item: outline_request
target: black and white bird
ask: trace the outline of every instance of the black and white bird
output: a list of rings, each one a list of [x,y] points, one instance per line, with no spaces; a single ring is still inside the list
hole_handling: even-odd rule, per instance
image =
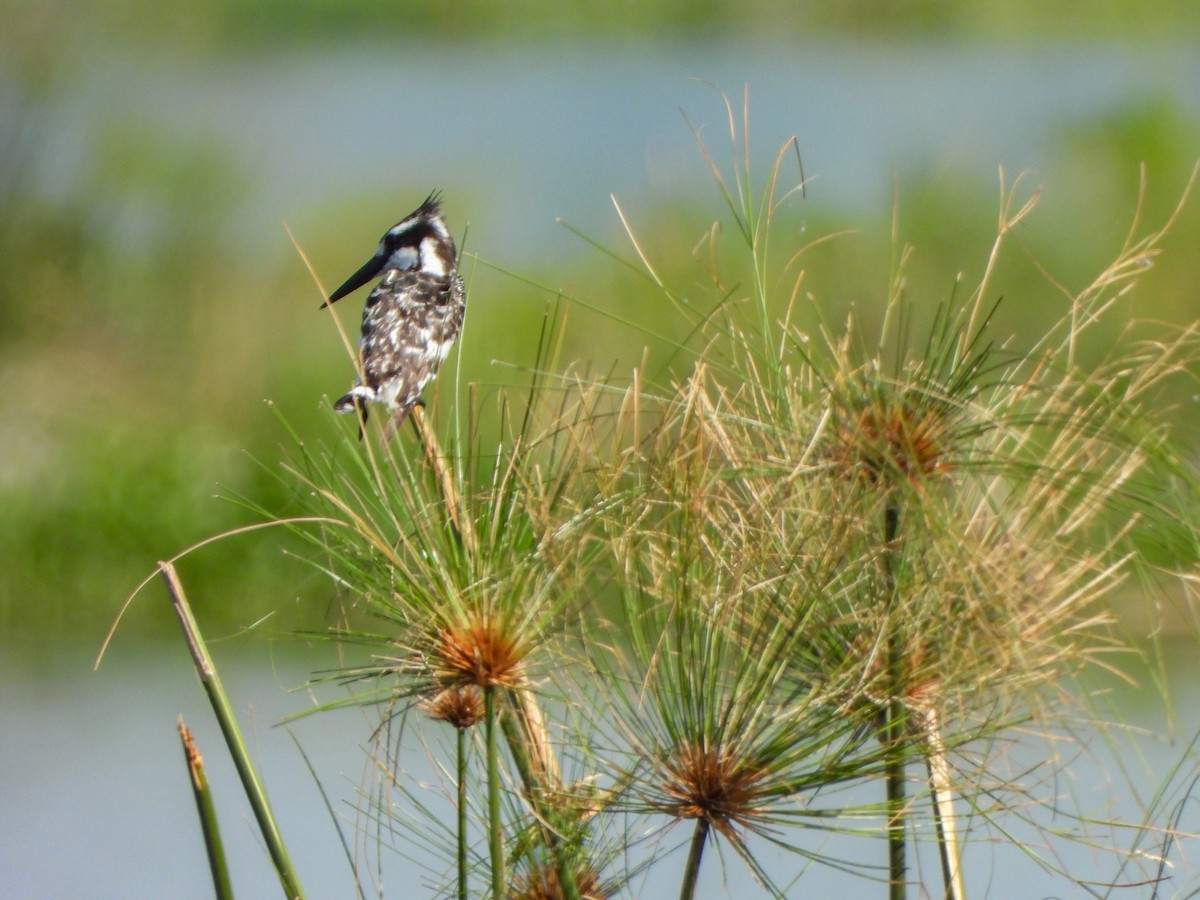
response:
[[[368,297],[364,307],[359,348],[359,376],[353,388],[333,405],[338,412],[357,412],[365,423],[368,401],[386,405],[396,426],[403,422],[447,356],[462,326],[465,310],[465,293],[462,279],[457,272],[457,249],[440,211],[440,197],[435,191],[413,212],[385,233],[374,256],[330,296],[325,306],[334,303],[377,276],[383,276]]]

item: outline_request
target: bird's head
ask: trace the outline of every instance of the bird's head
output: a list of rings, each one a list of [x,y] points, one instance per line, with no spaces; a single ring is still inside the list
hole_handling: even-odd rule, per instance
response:
[[[384,234],[374,255],[331,295],[326,305],[333,303],[389,270],[419,270],[433,276],[446,277],[456,267],[456,247],[440,211],[440,195],[434,191],[421,206],[399,222]]]

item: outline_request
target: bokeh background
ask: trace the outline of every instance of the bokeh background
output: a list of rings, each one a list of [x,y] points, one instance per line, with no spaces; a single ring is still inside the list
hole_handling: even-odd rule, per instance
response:
[[[722,208],[692,129],[722,162],[731,158],[723,90],[739,112],[747,90],[753,166],[762,177],[785,139],[797,136],[808,187],[787,213],[809,237],[848,228],[855,232],[812,255],[820,299],[830,309],[879,307],[890,271],[893,208],[915,253],[909,282],[938,303],[961,272],[967,284],[982,271],[995,226],[1000,169],[1044,190],[1039,211],[1019,235],[1026,252],[999,273],[1006,327],[1020,340],[1060,314],[1062,298],[1039,269],[1077,290],[1118,251],[1138,208],[1142,166],[1149,185],[1140,209],[1148,225],[1161,225],[1177,204],[1200,152],[1200,20],[1190,0],[809,2],[473,2],[421,4],[376,0],[20,2],[0,3],[0,648],[0,877],[5,897],[207,897],[203,857],[173,727],[182,712],[208,745],[216,780],[228,774],[162,589],[153,584],[133,602],[98,673],[91,664],[122,603],[155,563],[206,537],[256,520],[235,497],[287,514],[289,493],[276,476],[290,433],[321,440],[343,427],[327,410],[353,371],[296,243],[327,290],[359,266],[383,231],[437,187],[465,255],[471,312],[460,348],[462,384],[508,384],[533,355],[543,312],[557,292],[576,299],[565,355],[618,373],[640,360],[648,330],[680,333],[664,303],[574,231],[632,257],[609,195],[614,196],[662,265],[689,271],[692,247]],[[334,597],[278,532],[226,540],[180,562],[181,572],[256,739],[269,786],[313,896],[352,896],[349,874],[311,775],[278,717],[312,703],[298,687],[309,672],[335,664],[330,646],[291,637],[328,622]],[[1166,663],[1137,687],[1114,685],[1120,717],[1169,742],[1200,722],[1189,617],[1172,609],[1157,625]],[[1163,258],[1122,306],[1127,316],[1185,323],[1200,317],[1200,215],[1192,202],[1167,239]],[[294,731],[335,801],[355,796],[374,722],[351,713],[298,723]],[[235,877],[256,897],[275,888],[229,778],[224,802],[237,850]],[[1200,434],[1200,403],[1183,385],[1159,414],[1193,442]],[[1005,897],[1006,865],[988,862],[985,885]],[[1134,632],[1151,620],[1134,596],[1122,612]],[[1174,720],[1149,685],[1158,680],[1174,692]],[[352,334],[361,306],[356,297],[338,305]],[[391,896],[401,895],[406,862],[395,854]],[[734,879],[712,895],[738,895]]]

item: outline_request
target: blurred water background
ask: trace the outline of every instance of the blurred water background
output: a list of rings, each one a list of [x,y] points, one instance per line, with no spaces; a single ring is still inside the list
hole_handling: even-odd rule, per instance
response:
[[[383,231],[437,186],[466,249],[471,312],[461,348],[463,381],[503,384],[531,356],[547,293],[525,279],[622,315],[666,322],[607,259],[557,220],[629,255],[610,194],[659,251],[686,257],[721,205],[688,123],[721,153],[729,152],[722,89],[739,108],[747,86],[754,164],[763,176],[782,141],[797,136],[809,187],[794,205],[808,235],[852,226],[859,250],[829,251],[823,300],[833,308],[882,300],[894,200],[906,239],[918,247],[913,280],[940,300],[957,273],[979,274],[995,225],[999,167],[1044,186],[1043,205],[1022,236],[1054,277],[1078,288],[1118,251],[1137,207],[1140,163],[1150,179],[1143,213],[1156,226],[1170,213],[1200,152],[1200,28],[1183,0],[1131,16],[1123,4],[945,3],[847,4],[844,13],[760,4],[649,5],[614,16],[583,5],[575,16],[528,0],[503,15],[480,3],[437,14],[388,3],[298,3],[285,15],[267,3],[199,3],[173,9],[128,3],[7,3],[0,67],[0,624],[0,874],[4,897],[203,897],[211,894],[173,724],[186,714],[226,796],[226,829],[245,896],[270,896],[275,883],[243,809],[161,589],[153,584],[134,604],[98,674],[91,662],[122,601],[160,558],[255,517],[223,497],[240,495],[286,513],[288,494],[273,475],[290,427],[316,441],[335,430],[326,397],[342,392],[353,373],[285,223],[328,288],[359,266]],[[277,717],[312,704],[300,687],[310,672],[336,665],[332,648],[290,636],[325,624],[333,603],[329,586],[288,556],[286,539],[264,533],[221,544],[180,564],[239,709],[255,730],[255,750],[311,897],[352,897],[349,874],[311,774]],[[1193,621],[1171,609],[1157,627],[1175,707],[1173,732],[1152,671],[1137,671],[1139,690],[1113,684],[1113,717],[1149,731],[1138,752],[1119,750],[1138,788],[1127,790],[1103,747],[1072,770],[1080,793],[1115,794],[1119,815],[1136,820],[1200,723]],[[1187,323],[1200,314],[1200,219],[1192,203],[1167,241],[1167,254],[1128,301],[1128,315]],[[375,723],[361,712],[300,721],[294,733],[334,801],[354,799]],[[1064,888],[1027,859],[982,845],[974,894],[1062,897]],[[567,352],[604,370],[637,362],[647,335],[580,312]],[[1017,332],[1056,316],[1054,293],[1029,264],[1000,272],[1008,325]],[[1193,396],[1183,390],[1161,414],[1189,435],[1200,435]],[[410,862],[392,853],[383,886],[388,896],[407,896]],[[1071,867],[1111,877],[1111,862],[1070,847]],[[711,882],[708,896],[739,896],[740,863],[728,859],[728,883]],[[1134,596],[1123,613],[1128,629],[1148,635],[1151,619]],[[840,876],[813,870],[810,896]],[[1182,859],[1177,883],[1195,879],[1195,860]],[[353,332],[359,308],[340,310]]]

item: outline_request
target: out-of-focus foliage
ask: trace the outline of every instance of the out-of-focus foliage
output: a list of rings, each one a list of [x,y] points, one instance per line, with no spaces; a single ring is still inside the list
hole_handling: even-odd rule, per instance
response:
[[[601,38],[642,39],[667,35],[788,38],[820,31],[862,34],[988,38],[1062,36],[1115,37],[1195,34],[1200,25],[1190,0],[1161,0],[1132,9],[1127,0],[1070,0],[1049,4],[1035,0],[850,0],[834,3],[817,0],[670,0],[558,3],[541,0],[512,0],[502,3],[473,0],[455,3],[398,3],[393,0],[293,0],[285,5],[267,0],[225,0],[184,6],[143,0],[81,3],[96,19],[111,21],[152,40],[186,33],[193,42],[210,42],[219,46],[370,37],[391,38],[431,35],[468,39],[518,38],[573,34]]]

